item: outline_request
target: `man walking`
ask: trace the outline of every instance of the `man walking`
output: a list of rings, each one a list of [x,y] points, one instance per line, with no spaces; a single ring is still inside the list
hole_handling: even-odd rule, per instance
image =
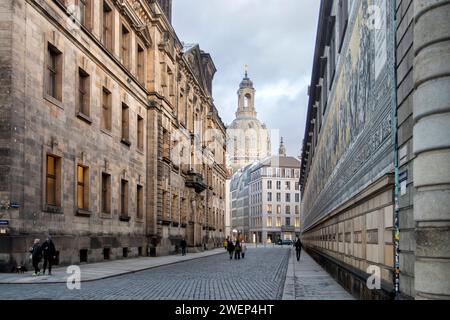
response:
[[[52,266],[56,258],[56,249],[51,236],[49,235],[46,240],[41,246],[43,254],[44,260],[43,269],[43,273],[44,275],[48,264],[48,275],[51,275]]]
[[[183,238],[181,241],[180,245],[182,250],[182,256],[185,256],[186,255],[186,251],[187,243],[185,239]]]
[[[297,238],[297,240],[294,245],[295,245],[296,253],[297,262],[298,261],[300,261],[301,249],[301,244],[302,246],[300,239],[301,238]]]
[[[233,243],[231,239],[228,242],[227,250],[229,254],[230,258],[231,261],[233,259],[233,255],[235,248]]]

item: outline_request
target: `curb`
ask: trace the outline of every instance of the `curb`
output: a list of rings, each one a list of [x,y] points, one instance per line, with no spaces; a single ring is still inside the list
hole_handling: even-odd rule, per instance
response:
[[[111,278],[144,271],[156,268],[167,266],[199,259],[206,258],[217,255],[221,254],[225,254],[227,252],[217,252],[212,254],[204,256],[190,258],[190,259],[175,261],[167,263],[160,264],[134,270],[126,271],[111,275],[103,276],[94,279],[90,279],[80,280],[80,283],[92,282]],[[54,280],[46,281],[42,280],[38,282],[32,282],[28,283],[22,282],[4,282],[0,280],[0,285],[23,285],[46,284],[58,284],[67,283],[67,279],[65,280]]]

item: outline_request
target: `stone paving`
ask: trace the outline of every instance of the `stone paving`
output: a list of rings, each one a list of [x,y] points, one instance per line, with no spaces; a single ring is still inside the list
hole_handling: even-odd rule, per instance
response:
[[[295,249],[291,249],[288,268],[286,278],[282,300],[354,300],[353,296],[349,293],[340,285],[319,265],[302,249],[301,256],[299,263],[296,259]]]
[[[224,250],[220,253],[199,259],[194,259],[179,263],[157,267],[147,270],[94,281],[82,282],[80,290],[69,290],[65,284],[61,283],[52,284],[48,283],[32,284],[0,284],[0,299],[105,299],[130,299],[205,300],[276,300],[282,299],[285,278],[289,259],[289,248],[276,247],[274,248],[249,248],[244,260],[229,260],[228,256]]]

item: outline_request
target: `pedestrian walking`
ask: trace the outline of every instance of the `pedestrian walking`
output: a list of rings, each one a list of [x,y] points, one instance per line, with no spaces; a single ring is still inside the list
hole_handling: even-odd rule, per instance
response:
[[[185,256],[186,254],[187,243],[185,239],[186,238],[183,238],[180,243],[181,248],[182,252],[182,256]]]
[[[50,234],[41,246],[42,250],[44,259],[43,269],[43,273],[44,275],[48,264],[48,275],[51,275],[52,267],[56,258],[56,249],[51,237]]]
[[[231,239],[228,241],[227,248],[230,258],[231,261],[233,259],[233,255],[235,248],[235,247]]]
[[[224,240],[223,245],[226,251],[227,249],[228,251],[228,244],[229,238],[228,237]]]
[[[297,238],[297,240],[294,245],[296,250],[296,255],[297,261],[300,261],[301,249],[302,244],[301,243],[300,238]]]
[[[236,259],[240,260],[241,256],[241,243],[237,239],[235,246],[234,257],[235,261]]]
[[[33,246],[31,247],[29,252],[31,253],[32,264],[34,269],[34,273],[31,275],[35,276],[39,276],[40,275],[40,271],[39,264],[42,258],[42,249],[40,245],[40,239],[35,239],[34,242]]]
[[[241,246],[241,255],[243,260],[245,258],[245,254],[247,250],[247,249],[246,245],[244,241],[242,241]]]

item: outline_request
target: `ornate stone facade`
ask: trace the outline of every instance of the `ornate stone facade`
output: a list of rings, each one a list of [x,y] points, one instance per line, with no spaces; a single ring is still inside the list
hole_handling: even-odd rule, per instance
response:
[[[1,3],[1,59],[0,140],[2,144],[0,158],[0,221],[0,267],[4,270],[17,263],[27,263],[27,251],[34,238],[43,239],[50,232],[56,244],[61,265],[151,254],[166,254],[175,252],[180,239],[186,236],[189,246],[202,249],[221,243],[224,232],[225,191],[225,128],[212,101],[212,79],[216,70],[210,56],[199,49],[198,45],[185,50],[164,12],[170,13],[170,1],[164,1],[166,6],[163,12],[158,1],[129,0],[125,1],[35,0],[7,1]]]

